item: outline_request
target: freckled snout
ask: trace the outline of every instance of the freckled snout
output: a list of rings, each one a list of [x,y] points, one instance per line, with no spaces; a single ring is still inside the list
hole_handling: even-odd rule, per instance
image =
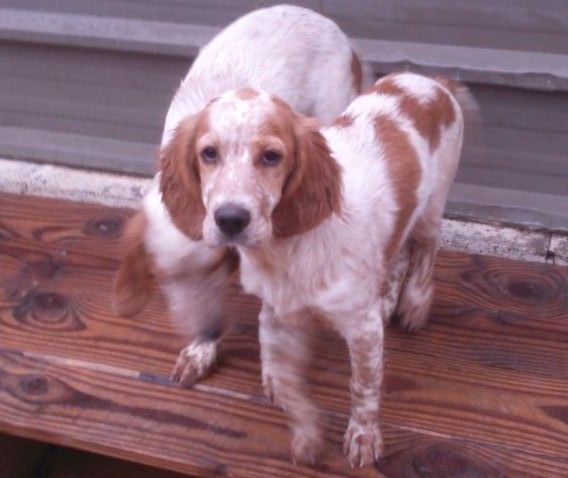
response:
[[[249,224],[251,220],[251,215],[248,210],[234,203],[227,203],[217,208],[214,214],[215,221],[219,229],[227,236],[234,236],[242,232]]]

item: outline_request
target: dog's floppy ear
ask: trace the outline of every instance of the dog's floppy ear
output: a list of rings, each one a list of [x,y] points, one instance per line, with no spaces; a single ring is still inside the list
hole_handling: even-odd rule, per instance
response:
[[[195,142],[198,128],[203,126],[203,119],[201,113],[185,119],[179,123],[170,141],[160,152],[160,168],[161,172],[160,189],[164,203],[175,225],[190,238],[196,241],[202,239],[202,228],[205,215],[205,208],[202,201],[200,180],[198,170],[196,147]]]
[[[272,217],[274,236],[278,238],[283,238],[303,233],[315,227],[333,213],[339,213],[341,206],[341,175],[340,166],[332,156],[326,141],[320,132],[316,121],[296,114],[294,127],[296,143],[294,164],[284,186],[281,199],[273,212]]]
[[[114,279],[113,288],[112,303],[115,314],[124,317],[130,317],[137,314],[142,310],[148,299],[152,281],[152,269],[149,257],[144,246],[144,237],[146,230],[147,222],[143,212],[139,212],[126,223],[122,241],[124,255],[120,267]]]

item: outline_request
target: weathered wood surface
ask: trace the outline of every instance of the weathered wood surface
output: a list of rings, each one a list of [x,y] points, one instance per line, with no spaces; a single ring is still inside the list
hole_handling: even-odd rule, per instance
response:
[[[345,346],[330,332],[322,329],[311,375],[315,397],[325,411],[330,446],[325,464],[317,470],[292,466],[289,462],[289,439],[284,413],[266,404],[260,387],[256,316],[259,306],[254,299],[232,291],[229,310],[235,321],[234,331],[225,343],[220,370],[192,390],[179,390],[168,378],[173,362],[184,341],[170,326],[160,294],[155,293],[146,310],[134,319],[115,318],[109,308],[111,277],[118,264],[120,227],[130,212],[54,200],[0,194],[0,431],[70,446],[200,476],[376,476],[405,477],[568,476],[568,269],[448,252],[441,253],[436,270],[437,291],[431,322],[425,330],[412,336],[391,326],[386,335],[386,370],[382,419],[386,441],[385,457],[374,468],[361,471],[347,468],[339,448],[348,413],[348,364]]]

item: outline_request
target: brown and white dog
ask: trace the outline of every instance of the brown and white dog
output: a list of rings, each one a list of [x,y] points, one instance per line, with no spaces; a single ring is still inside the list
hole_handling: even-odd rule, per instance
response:
[[[151,281],[155,276],[166,298],[171,318],[180,330],[190,337],[190,344],[180,353],[173,377],[184,385],[190,385],[208,373],[215,361],[219,341],[226,325],[223,313],[223,302],[228,276],[236,266],[235,254],[223,247],[212,248],[202,241],[202,223],[205,211],[199,195],[200,178],[195,169],[184,162],[189,152],[186,148],[197,137],[202,135],[202,123],[196,120],[212,99],[231,89],[247,87],[257,88],[279,96],[289,103],[294,110],[317,118],[324,122],[331,122],[365,86],[372,83],[368,69],[359,62],[348,39],[335,23],[315,12],[294,6],[278,6],[252,12],[229,25],[200,52],[174,98],[167,114],[162,141],[162,168],[144,199],[142,210],[128,223],[125,234],[125,256],[117,275],[114,290],[114,308],[119,315],[128,316],[138,313],[146,302]]]
[[[286,103],[274,95],[249,89],[228,92],[208,104],[202,111],[182,121],[162,154],[163,171],[178,171],[178,179],[162,184],[163,199],[173,220],[185,234],[213,248],[235,247],[239,253],[242,286],[261,299],[260,330],[263,385],[268,396],[273,397],[290,414],[293,434],[292,454],[295,461],[313,463],[319,458],[324,442],[315,409],[305,391],[304,370],[310,355],[304,325],[315,315],[328,321],[346,339],[351,359],[351,415],[343,446],[351,466],[367,465],[380,456],[383,444],[379,424],[380,393],[383,370],[383,328],[395,311],[409,330],[422,326],[427,319],[433,292],[432,273],[444,205],[461,155],[464,124],[459,98],[467,99],[467,89],[450,82],[407,73],[387,76],[366,93],[356,98],[331,126],[320,128],[315,121],[295,113]]]

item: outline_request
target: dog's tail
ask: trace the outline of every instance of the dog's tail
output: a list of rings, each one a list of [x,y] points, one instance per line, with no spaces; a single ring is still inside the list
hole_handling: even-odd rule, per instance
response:
[[[374,84],[376,80],[376,77],[369,62],[361,60],[361,56],[357,48],[352,44],[351,72],[352,74],[353,88],[356,96],[368,91]]]
[[[435,80],[437,82],[449,91],[459,104],[462,112],[465,126],[464,145],[463,147],[466,154],[479,154],[484,143],[483,124],[483,118],[479,104],[469,88],[463,83],[442,77],[436,77]]]
[[[144,244],[144,239],[147,223],[144,213],[140,211],[134,217],[130,219],[126,225],[123,238],[124,257],[114,280],[112,304],[115,314],[124,317],[130,317],[139,313],[145,305],[148,299],[153,278],[152,272],[151,261]]]

